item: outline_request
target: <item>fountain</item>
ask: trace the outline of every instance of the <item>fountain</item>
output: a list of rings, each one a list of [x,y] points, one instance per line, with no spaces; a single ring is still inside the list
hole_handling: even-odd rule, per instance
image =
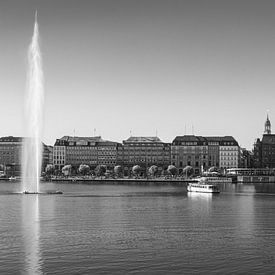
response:
[[[42,61],[39,43],[39,32],[37,18],[37,11],[35,17],[34,29],[32,38],[28,52],[28,69],[27,82],[24,124],[26,133],[25,134],[26,137],[23,142],[22,163],[22,181],[23,193],[28,194],[37,194],[40,192],[39,183],[41,171],[42,157],[42,132],[43,118],[44,96],[44,81],[42,67]],[[61,191],[55,191],[53,192],[45,192],[48,194],[61,194]]]
[[[39,193],[39,182],[41,170],[42,150],[42,132],[44,96],[42,61],[39,44],[39,32],[37,20],[37,11],[35,17],[34,29],[31,43],[30,44],[28,52],[28,68],[27,83],[25,107],[25,119],[24,124],[26,133],[23,145],[22,169],[23,191],[34,193]]]

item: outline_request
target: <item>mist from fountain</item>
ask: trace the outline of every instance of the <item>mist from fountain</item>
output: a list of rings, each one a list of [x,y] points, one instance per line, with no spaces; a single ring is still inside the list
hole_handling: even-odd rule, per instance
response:
[[[28,70],[25,103],[25,110],[24,123],[25,137],[23,142],[22,163],[22,185],[23,191],[38,193],[39,191],[39,181],[41,172],[42,156],[42,133],[43,117],[44,95],[44,81],[42,67],[42,59],[39,44],[39,30],[37,20],[37,11],[35,17],[34,29],[32,39],[28,51]]]

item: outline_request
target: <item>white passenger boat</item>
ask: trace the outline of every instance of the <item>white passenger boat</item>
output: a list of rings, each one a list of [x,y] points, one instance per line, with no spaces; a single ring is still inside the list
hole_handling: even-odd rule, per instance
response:
[[[210,193],[220,193],[220,191],[218,187],[216,185],[203,183],[189,183],[187,187],[187,191],[189,192],[193,192]]]

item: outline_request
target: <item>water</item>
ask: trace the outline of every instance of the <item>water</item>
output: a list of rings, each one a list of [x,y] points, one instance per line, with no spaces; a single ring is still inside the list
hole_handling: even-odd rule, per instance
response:
[[[63,195],[26,195],[11,193],[20,190],[20,184],[1,182],[0,187],[0,274],[174,274],[272,274],[275,268],[275,184],[236,185],[224,184],[220,195],[186,193],[186,186],[172,185],[157,186],[133,185],[113,185],[61,184],[41,183],[41,190],[63,190]]]
[[[22,158],[23,162],[22,166],[23,184],[23,191],[39,192],[39,181],[41,169],[42,151],[42,144],[41,140],[43,120],[43,109],[44,95],[43,80],[42,61],[39,44],[39,33],[37,19],[37,14],[36,14],[33,34],[31,43],[29,47],[28,56],[28,62],[29,66],[27,79],[27,83],[25,109],[25,115],[24,128],[26,132],[26,137],[23,146],[23,154]]]

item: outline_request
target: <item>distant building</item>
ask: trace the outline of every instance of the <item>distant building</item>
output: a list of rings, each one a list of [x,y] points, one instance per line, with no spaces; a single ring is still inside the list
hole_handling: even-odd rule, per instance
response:
[[[68,164],[72,165],[73,171],[74,169],[75,173],[81,164],[87,164],[93,169],[98,165],[105,165],[109,168],[113,168],[116,164],[117,158],[117,151],[118,143],[110,141],[103,140],[100,136],[92,137],[77,137],[65,136],[60,139],[57,139],[54,145],[53,152],[53,163],[56,168],[60,169],[64,166]]]
[[[171,148],[171,161],[173,165],[177,167],[180,175],[185,166],[192,166],[195,172],[195,174],[199,174],[201,170],[201,167],[208,168],[208,151],[207,140],[203,137],[191,135],[187,135],[183,136],[178,136],[173,140]]]
[[[53,164],[53,146],[50,146],[43,144],[43,153],[42,164],[41,171],[45,171],[46,166],[49,164]]]
[[[7,137],[1,137],[0,140],[0,163],[1,167],[5,172],[8,176],[19,176],[21,171],[21,165],[22,143],[22,137],[17,137],[9,136]]]
[[[219,167],[224,169],[233,168],[238,168],[239,164],[239,160],[240,156],[239,146],[237,142],[233,137],[229,136],[225,137],[222,137],[220,141],[220,147],[219,145],[220,155],[220,163]]]
[[[59,170],[66,165],[66,149],[69,143],[66,137],[61,138],[63,139],[57,139],[54,145],[53,150],[53,165]]]
[[[122,166],[126,174],[135,165],[139,165],[142,169],[144,173],[149,168],[153,165],[158,166],[159,170],[167,169],[171,162],[171,144],[163,142],[157,137],[129,137],[128,139],[123,141],[122,145],[118,147],[118,159],[117,163]]]
[[[188,166],[192,166],[196,174],[200,173],[202,169],[206,170],[213,166],[225,169],[228,168],[234,168],[238,167],[239,163],[239,146],[237,142],[234,138],[230,136],[220,137],[206,137],[190,135],[183,136],[178,136],[173,140],[171,150],[171,160],[172,164],[176,166],[181,174],[184,167]]]
[[[100,165],[104,165],[108,167],[106,168],[114,168],[117,162],[117,158],[118,144],[120,143],[109,141],[100,141],[96,143],[97,151],[97,164]]]
[[[1,137],[0,140],[0,165],[7,175],[8,176],[19,176],[21,173],[21,162],[22,154],[23,138],[21,137],[17,137],[9,136],[7,137]],[[44,169],[48,163],[51,163],[52,155],[51,151],[51,147],[48,146],[43,143],[42,144],[43,151],[42,160],[42,170],[40,171],[44,171]]]
[[[254,155],[255,167],[260,168],[275,168],[275,135],[271,133],[271,123],[267,114],[267,118],[265,124],[264,133],[261,140],[258,138],[255,143],[254,146]]]
[[[240,158],[239,167],[242,168],[253,168],[254,166],[253,157],[253,153],[250,151],[244,148],[240,148]]]

